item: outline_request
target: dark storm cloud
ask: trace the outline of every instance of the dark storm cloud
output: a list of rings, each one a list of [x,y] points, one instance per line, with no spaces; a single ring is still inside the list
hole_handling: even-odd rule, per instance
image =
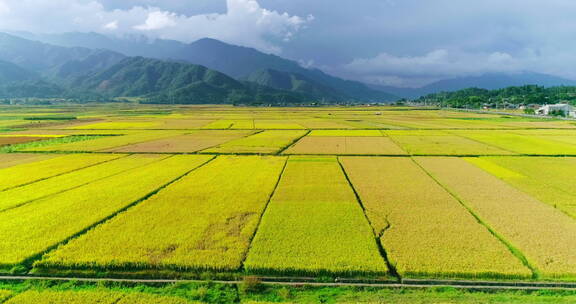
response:
[[[27,0],[0,0],[0,28],[16,30],[43,31],[95,31],[109,34],[138,33],[150,36],[190,41],[206,36],[237,44],[255,47],[268,52],[274,52],[309,65],[317,66],[344,77],[379,83],[414,85],[437,79],[488,72],[513,72],[526,70],[576,78],[576,56],[574,50],[576,33],[576,0],[482,0],[362,0],[358,1],[310,0],[127,0],[53,0],[49,1]],[[47,16],[46,11],[55,12]]]

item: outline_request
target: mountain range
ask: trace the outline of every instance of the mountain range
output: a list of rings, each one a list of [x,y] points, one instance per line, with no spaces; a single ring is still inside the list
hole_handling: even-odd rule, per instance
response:
[[[28,90],[38,96],[45,92],[47,96],[80,97],[100,100],[118,97],[135,97],[152,102],[189,103],[283,103],[386,102],[406,98],[411,99],[437,92],[458,90],[470,87],[493,89],[530,84],[546,86],[576,85],[575,81],[548,75],[528,72],[509,74],[495,73],[442,80],[420,88],[400,88],[388,86],[369,85],[329,75],[318,69],[305,68],[296,62],[275,55],[262,53],[256,49],[232,45],[213,39],[203,39],[190,43],[159,39],[152,40],[141,36],[117,38],[94,33],[68,33],[60,34],[0,33],[0,97],[10,97],[10,90],[18,93],[12,96],[22,97]],[[29,90],[32,85],[37,85],[37,90]]]

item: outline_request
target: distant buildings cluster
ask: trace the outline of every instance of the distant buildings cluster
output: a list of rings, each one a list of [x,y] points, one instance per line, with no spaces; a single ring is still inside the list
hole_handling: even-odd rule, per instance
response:
[[[555,116],[559,116],[576,118],[576,109],[572,106],[568,104],[553,104],[549,105],[546,105],[542,106],[536,110],[536,114],[538,115]]]

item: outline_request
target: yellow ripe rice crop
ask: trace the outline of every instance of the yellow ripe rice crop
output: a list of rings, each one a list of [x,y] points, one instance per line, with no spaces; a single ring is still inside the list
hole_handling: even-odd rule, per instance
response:
[[[544,278],[560,279],[564,278],[571,279],[576,278],[576,221],[560,211],[539,201],[468,162],[462,159],[454,158],[418,158],[417,161],[436,179],[451,191],[470,208],[485,223],[494,230],[496,234],[509,243],[525,256],[529,264]]]
[[[387,137],[327,137],[318,136],[314,137],[306,136],[284,152],[286,154],[323,154],[346,155],[404,155],[407,153]]]
[[[191,302],[183,298],[173,296],[159,295],[137,292],[126,292],[103,290],[97,290],[73,291],[43,290],[44,291],[33,290],[27,291],[17,295],[4,304],[155,304],[159,303],[168,304],[192,304],[198,302]]]
[[[7,154],[0,154],[0,169],[2,169],[22,164],[40,161],[45,160],[56,157],[56,155],[44,154],[36,154],[14,153]]]
[[[167,156],[157,156],[159,161],[109,177],[75,189],[56,195],[47,197],[19,207],[5,211],[0,213],[0,265],[13,265],[21,263],[27,259],[39,254],[82,231],[90,226],[103,220],[133,203],[144,198],[160,188],[200,165],[209,160],[210,156],[175,156],[163,159]]]
[[[202,167],[163,190],[155,196],[119,215],[113,219],[46,256],[41,265],[51,267],[95,267],[101,269],[138,269],[153,268],[222,270],[229,271],[238,269],[245,255],[261,215],[278,179],[285,162],[284,157],[265,157],[251,156],[243,157],[223,156]]]
[[[476,158],[466,159],[470,162],[519,189],[527,193],[541,201],[550,205],[562,211],[576,219],[576,188],[576,181],[574,178],[574,172],[576,172],[576,158],[562,158],[554,157],[548,158],[542,157],[535,160],[529,157],[489,157],[485,158]]]
[[[70,155],[62,156],[30,163],[22,164],[6,168],[0,170],[0,191],[2,191],[27,184],[61,174],[67,173],[76,170],[121,157],[123,155]]]
[[[156,140],[149,141],[131,145],[125,146],[118,148],[110,149],[110,151],[117,152],[160,152],[164,153],[169,152],[194,152],[216,146],[242,137],[251,135],[255,131],[223,130],[200,130],[188,134]]]
[[[354,127],[334,120],[324,119],[299,119],[301,120],[297,120],[297,123],[302,126],[309,129],[351,129]]]
[[[335,158],[297,158],[291,157],[262,220],[244,265],[247,271],[259,273],[300,274],[313,274],[332,273],[352,275],[356,274],[387,274],[387,267],[379,252],[373,233],[356,198]]]
[[[102,291],[42,291],[30,290],[17,295],[3,304],[106,304],[110,303],[111,304],[115,303],[120,299],[122,295],[121,293],[117,293]]]
[[[197,129],[202,127],[212,122],[214,120],[194,119],[183,118],[181,119],[167,119],[162,122],[162,124],[154,127],[156,129]]]
[[[379,130],[313,130],[308,136],[314,137],[318,136],[327,137],[366,137],[364,136],[371,137],[377,137],[386,136]]]
[[[0,290],[0,303],[1,303],[5,300],[11,296],[12,296],[12,292],[8,290]]]
[[[463,135],[474,140],[482,142],[509,151],[522,154],[558,155],[576,155],[576,145],[565,143],[559,141],[549,140],[543,137],[532,136],[492,131],[491,133],[464,133]]]
[[[52,195],[71,189],[76,188],[107,177],[138,167],[157,161],[159,157],[144,155],[135,155],[114,160],[50,178],[27,185],[0,192],[0,212],[47,196]]]
[[[114,130],[137,129],[154,129],[160,123],[152,121],[153,122],[147,121],[116,121],[112,122],[103,122],[73,127],[69,129],[81,130],[86,129],[101,130],[105,130],[109,129]]]
[[[410,154],[413,155],[501,155],[512,154],[511,152],[494,147],[462,137],[451,135],[422,136],[408,135],[390,135],[391,139]]]
[[[305,128],[301,125],[300,125],[295,122],[283,120],[255,120],[254,123],[254,128],[257,129],[303,129]]]
[[[254,129],[254,120],[251,119],[247,120],[233,120],[224,119],[220,120],[217,120],[203,126],[202,128],[205,129]]]
[[[360,157],[342,157],[341,161],[353,185],[358,192],[369,219],[387,253],[388,258],[402,277],[483,278],[529,278],[533,273],[484,227],[454,198],[416,165],[410,158]]]
[[[26,151],[36,151],[40,152],[53,151],[68,151],[72,152],[91,151],[106,151],[110,149],[143,142],[181,135],[184,131],[149,131],[127,132],[127,130],[125,135],[105,136],[95,139],[86,141],[58,144],[32,148],[25,150]]]
[[[267,130],[254,135],[231,141],[210,149],[204,150],[201,152],[210,153],[260,153],[265,154],[274,153],[289,145],[299,138],[305,135],[307,131],[293,130]]]

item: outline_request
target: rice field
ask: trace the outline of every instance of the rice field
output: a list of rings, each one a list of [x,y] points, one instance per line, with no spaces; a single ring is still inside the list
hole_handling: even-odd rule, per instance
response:
[[[510,247],[519,250],[523,255],[527,263],[538,276],[555,279],[572,278],[576,276],[576,221],[572,218],[558,210],[530,196],[468,162],[461,159],[439,158],[418,158],[417,162],[428,172],[474,212],[483,223],[495,231]]]
[[[336,159],[332,158],[306,158],[294,157],[289,159],[279,184],[264,215],[244,265],[247,271],[256,273],[301,274],[312,275],[326,273],[386,275],[388,269],[379,253],[372,231]]]
[[[530,278],[533,273],[484,227],[449,193],[440,186],[409,158],[361,157],[343,157],[341,161],[352,183],[359,194],[369,220],[382,245],[386,250],[390,261],[402,277],[503,278]],[[397,191],[407,185],[414,189],[424,189],[427,191]],[[381,174],[384,172],[394,172],[394,174]]]
[[[5,304],[51,304],[55,303],[78,304],[150,304],[158,303],[173,304],[193,304],[196,302],[188,301],[183,298],[175,296],[157,295],[146,293],[133,292],[129,293],[113,291],[49,291],[39,291],[33,290],[21,293],[8,300]]]
[[[573,173],[576,168],[576,158],[539,158],[537,162],[528,157],[491,157],[489,158],[482,158],[466,159],[470,162],[526,193],[562,211],[576,219],[576,194],[573,190],[576,186],[576,181],[573,177]]]
[[[113,215],[171,182],[210,159],[210,156],[156,156],[157,161],[143,167],[121,173],[92,183],[88,186],[73,189],[53,196],[49,196],[19,207],[0,212],[0,248],[0,266],[11,266],[26,262],[30,258],[42,253],[89,227]]]
[[[232,130],[228,131],[212,130],[203,130],[199,131],[193,131],[188,134],[155,140],[147,141],[139,143],[106,150],[112,152],[133,152],[178,153],[195,152],[214,147],[227,142],[253,134],[253,131],[238,131]]]
[[[270,154],[278,152],[300,138],[306,135],[306,131],[278,130],[267,130],[253,135],[228,142],[209,149],[204,150],[201,152],[210,153],[240,154],[245,153]]]
[[[239,269],[246,253],[252,236],[284,165],[285,157],[240,157],[222,156],[193,172],[159,193],[152,198],[141,203],[102,225],[48,255],[40,262],[41,266],[58,268],[135,269],[158,268],[171,269],[197,269],[217,271],[231,271]]]
[[[326,154],[333,155],[406,155],[406,152],[390,139],[383,136],[378,137],[356,136],[349,136],[345,137],[339,136],[334,137],[318,136],[306,136],[295,144],[286,150],[283,154],[301,154],[322,155]]]
[[[150,278],[237,279],[247,276],[309,277],[319,281],[343,278],[398,280],[417,279],[576,281],[576,140],[576,122],[419,108],[378,106],[364,107],[272,108],[217,106],[151,106],[120,104],[111,106],[93,105],[53,107],[0,107],[1,122],[19,129],[3,129],[0,141],[0,274],[76,275]],[[42,289],[25,292],[13,291],[7,303],[40,303],[39,297],[74,303],[77,296],[54,290],[44,294]],[[146,299],[147,295],[99,295],[93,290],[96,303],[144,303],[182,301],[178,299]],[[72,116],[78,119],[29,121],[23,118],[57,116]]]

